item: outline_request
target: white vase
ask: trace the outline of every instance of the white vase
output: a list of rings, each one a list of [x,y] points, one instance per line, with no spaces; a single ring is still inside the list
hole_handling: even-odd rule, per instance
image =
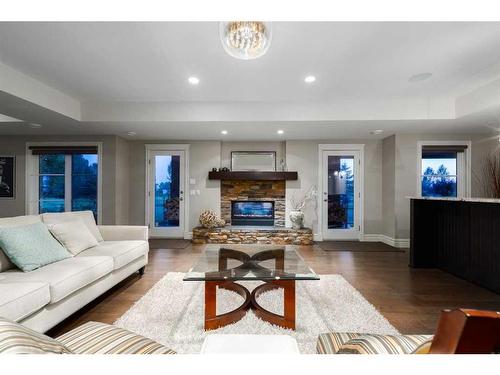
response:
[[[290,212],[290,219],[292,224],[292,228],[295,229],[300,229],[303,227],[304,219],[304,213],[301,211],[294,210]]]

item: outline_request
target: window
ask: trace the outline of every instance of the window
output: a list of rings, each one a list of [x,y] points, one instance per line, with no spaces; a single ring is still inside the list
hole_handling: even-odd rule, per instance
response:
[[[30,214],[53,212],[78,211],[90,210],[94,213],[94,217],[98,220],[98,194],[99,156],[97,152],[97,147],[86,147],[72,148],[68,147],[36,146],[30,146],[29,168],[32,172],[28,183],[28,192],[30,199],[28,210]]]
[[[423,145],[421,148],[421,156],[419,185],[420,191],[422,197],[458,197],[465,196],[467,192],[467,175],[465,166],[467,145]]]

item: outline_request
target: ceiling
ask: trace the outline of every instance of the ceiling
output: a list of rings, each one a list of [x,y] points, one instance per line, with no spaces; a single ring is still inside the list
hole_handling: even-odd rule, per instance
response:
[[[227,55],[219,41],[218,22],[196,22],[126,23],[112,22],[90,23],[13,23],[2,22],[0,26],[0,62],[50,90],[78,109],[70,113],[23,96],[25,110],[13,107],[12,100],[0,102],[0,113],[26,121],[36,121],[40,107],[71,119],[66,132],[93,132],[122,135],[127,131],[136,131],[141,138],[183,136],[184,140],[205,137],[220,137],[220,127],[229,127],[233,137],[239,130],[246,138],[265,139],[265,124],[287,129],[284,137],[315,138],[343,133],[347,137],[365,137],[373,127],[392,132],[415,132],[415,121],[426,122],[421,129],[468,132],[482,133],[491,131],[482,120],[476,123],[466,116],[457,117],[456,100],[500,79],[500,23],[366,22],[273,22],[273,40],[267,55],[255,60],[238,60]],[[20,128],[19,123],[5,121],[0,124],[0,134],[65,131],[61,121],[53,121],[45,112],[42,129]],[[433,73],[431,79],[410,83],[410,76],[425,72]],[[189,76],[198,76],[201,84],[194,86],[186,83]],[[315,75],[316,81],[310,85],[303,82],[306,75]],[[485,112],[486,107],[482,106],[473,112]],[[255,128],[241,129],[255,123]],[[293,133],[293,127],[303,130]],[[185,127],[179,132],[178,123]],[[0,86],[0,91],[10,92]]]

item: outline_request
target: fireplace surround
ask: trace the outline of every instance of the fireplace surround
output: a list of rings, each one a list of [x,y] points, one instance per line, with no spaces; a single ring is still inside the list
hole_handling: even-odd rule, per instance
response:
[[[228,225],[242,225],[233,222],[232,212],[233,202],[272,202],[274,210],[273,225],[269,220],[267,224],[250,224],[254,226],[264,226],[285,227],[285,181],[266,181],[244,180],[221,180],[221,215]]]

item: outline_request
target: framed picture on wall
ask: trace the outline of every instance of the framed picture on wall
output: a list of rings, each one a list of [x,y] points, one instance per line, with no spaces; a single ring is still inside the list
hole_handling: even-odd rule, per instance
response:
[[[0,199],[5,198],[15,198],[15,156],[0,156]]]

